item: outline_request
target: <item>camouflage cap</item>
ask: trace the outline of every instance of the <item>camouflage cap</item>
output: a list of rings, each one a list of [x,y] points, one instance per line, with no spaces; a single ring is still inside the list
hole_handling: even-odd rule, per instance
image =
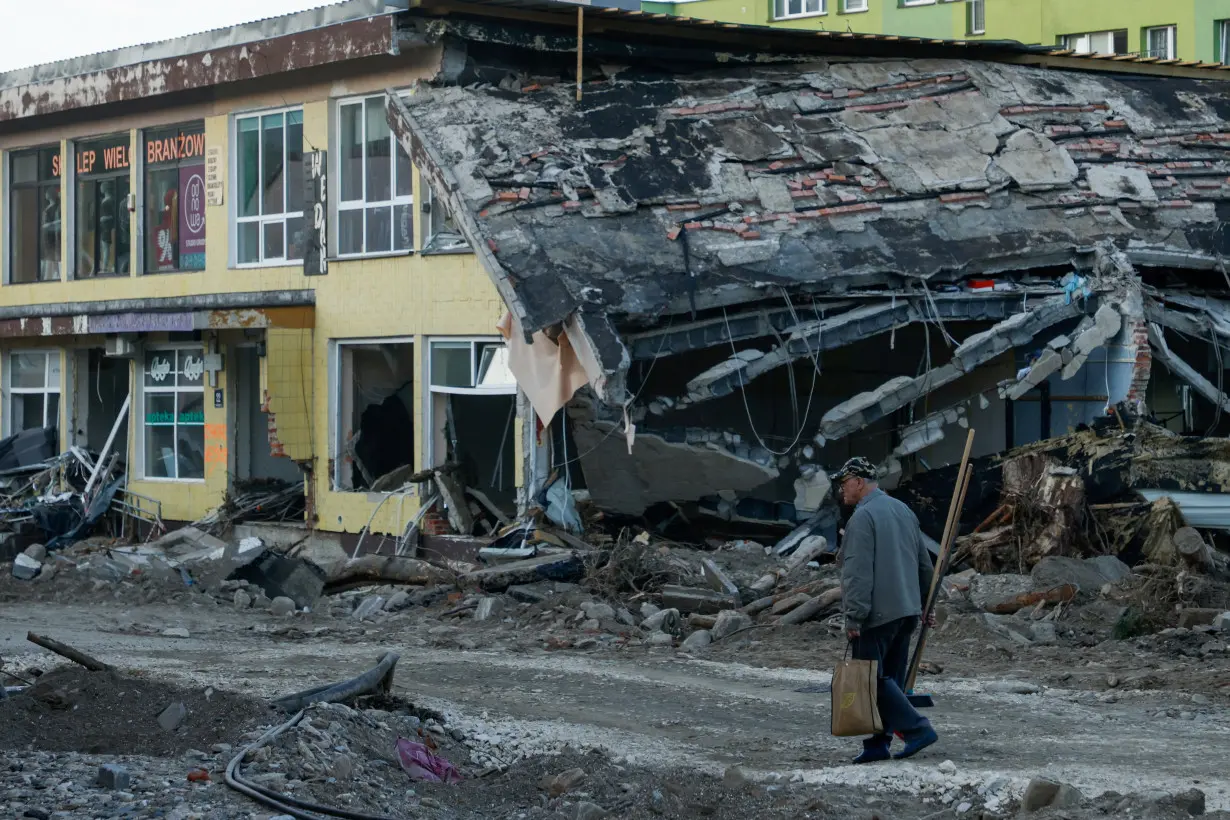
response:
[[[878,477],[878,473],[874,465],[864,457],[855,457],[848,460],[832,477],[833,484],[838,485],[848,478],[863,478],[874,482]]]

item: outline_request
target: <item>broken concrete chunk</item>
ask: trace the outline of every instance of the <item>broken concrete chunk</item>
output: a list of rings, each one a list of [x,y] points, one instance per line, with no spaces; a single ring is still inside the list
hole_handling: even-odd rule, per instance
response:
[[[270,610],[273,615],[280,617],[292,614],[296,611],[295,602],[290,598],[283,596],[279,596],[272,599],[270,606]]]
[[[828,547],[827,540],[822,536],[808,536],[798,546],[786,562],[786,569],[788,573],[794,572],[827,551]]]
[[[751,178],[751,183],[756,192],[762,207],[770,213],[793,212],[794,204],[790,189],[784,179],[778,176],[759,176]]]
[[[641,625],[645,629],[652,632],[662,631],[672,634],[679,634],[683,626],[679,609],[669,608],[659,610],[645,618]]]
[[[101,788],[113,791],[127,791],[131,784],[130,774],[126,768],[117,764],[102,764],[96,776],[96,784]]]
[[[1073,584],[1086,596],[1098,594],[1105,584],[1115,584],[1129,577],[1132,573],[1131,568],[1114,556],[1102,556],[1086,559],[1057,556],[1046,556],[1033,567],[1031,575],[1034,590],[1047,590],[1066,584]]]
[[[722,151],[731,158],[746,162],[754,162],[793,155],[793,149],[769,126],[754,117],[743,117],[735,119],[717,120],[709,125],[715,132]]]
[[[238,568],[229,575],[227,580],[242,580],[260,589],[269,598],[285,597],[292,601],[295,608],[312,608],[323,593],[326,579],[323,570],[301,559],[288,558],[267,550],[260,553],[251,561]]]
[[[681,651],[694,652],[702,650],[707,647],[712,643],[712,633],[708,630],[702,629],[693,632],[688,638],[684,640],[680,647]]]
[[[43,562],[47,556],[47,550],[44,545],[35,543],[28,546],[22,553],[37,562]]]
[[[738,607],[740,603],[737,597],[702,589],[669,585],[663,587],[661,598],[663,606],[685,613],[715,614],[721,611]]]
[[[1021,812],[1025,814],[1035,813],[1047,808],[1071,808],[1080,805],[1084,799],[1083,794],[1074,787],[1043,778],[1033,778],[1026,787],[1021,803]]]
[[[1087,168],[1085,174],[1091,191],[1100,198],[1113,200],[1156,201],[1158,197],[1145,168],[1132,168],[1117,166],[1095,165]]]
[[[367,620],[374,618],[377,613],[383,611],[385,603],[383,596],[377,595],[366,596],[352,614],[353,618],[360,621]]]
[[[727,610],[720,613],[710,631],[713,640],[721,640],[735,633],[751,627],[754,623],[750,616],[736,610]]]
[[[586,601],[581,604],[580,608],[588,618],[595,619],[600,621],[614,619],[616,615],[614,608],[604,602],[594,601]]]
[[[187,716],[187,710],[185,706],[182,702],[175,702],[168,706],[158,715],[158,723],[164,731],[171,732],[175,731],[183,723]]]
[[[42,563],[24,554],[18,554],[15,559],[13,568],[12,575],[19,580],[31,580],[38,576],[42,568]]]
[[[473,616],[475,621],[485,621],[499,618],[502,614],[503,610],[503,599],[494,597],[486,597],[479,601]]]
[[[832,488],[831,481],[828,475],[824,470],[816,468],[802,474],[794,483],[795,497],[794,501],[796,509],[800,512],[809,514],[817,511],[830,496]]]
[[[1018,183],[1023,191],[1035,191],[1069,187],[1076,179],[1080,172],[1067,151],[1048,138],[1032,130],[1022,129],[1008,138],[1004,148],[995,159],[996,165],[1004,171]]]
[[[710,559],[702,559],[701,564],[704,577],[713,590],[734,597],[738,597],[739,589],[729,577]]]

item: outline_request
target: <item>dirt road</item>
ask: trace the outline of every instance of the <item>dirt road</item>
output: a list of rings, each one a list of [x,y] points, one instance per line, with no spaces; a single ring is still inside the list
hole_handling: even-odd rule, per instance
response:
[[[1090,797],[1103,792],[1180,791],[1194,786],[1206,792],[1209,810],[1230,808],[1230,776],[1218,751],[1230,741],[1230,714],[1219,700],[1167,691],[1117,691],[1111,695],[1043,687],[1033,695],[998,691],[1031,688],[1004,683],[1004,678],[927,678],[938,702],[930,714],[942,737],[940,745],[912,762],[865,767],[847,765],[855,744],[828,736],[827,669],[835,659],[818,652],[813,669],[772,669],[689,658],[668,650],[629,649],[616,654],[489,648],[472,650],[439,648],[440,625],[409,620],[343,640],[330,636],[328,619],[296,625],[313,639],[295,640],[285,633],[286,620],[255,619],[226,609],[25,604],[0,606],[0,655],[24,663],[51,664],[51,658],[25,641],[26,631],[44,632],[127,669],[265,696],[350,677],[386,649],[401,652],[396,683],[406,697],[443,712],[496,760],[572,747],[601,748],[631,763],[717,772],[737,762],[753,775],[932,795],[955,783],[1019,791],[1030,777],[1041,774],[1076,785]],[[1022,668],[1009,677],[1025,684],[1041,679],[1041,671]],[[189,629],[188,639],[162,636],[170,626]]]

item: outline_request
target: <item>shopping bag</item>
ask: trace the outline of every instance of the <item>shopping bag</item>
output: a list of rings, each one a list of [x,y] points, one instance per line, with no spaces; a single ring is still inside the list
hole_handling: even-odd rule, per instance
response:
[[[831,734],[836,737],[866,736],[883,733],[883,725],[878,708],[877,685],[878,661],[843,659],[837,666],[833,674],[831,690],[832,704]]]

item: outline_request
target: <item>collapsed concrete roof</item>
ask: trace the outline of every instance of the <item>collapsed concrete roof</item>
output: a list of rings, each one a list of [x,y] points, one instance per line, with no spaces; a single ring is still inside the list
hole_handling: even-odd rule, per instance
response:
[[[794,294],[835,295],[863,288],[923,294],[923,288],[979,275],[1092,267],[1094,245],[1119,248],[1130,265],[1209,270],[1230,248],[1220,226],[1230,194],[1230,87],[1220,82],[1067,72],[968,60],[835,57],[795,62],[780,54],[749,65],[732,56],[684,66],[635,59],[597,65],[578,102],[574,84],[532,63],[532,51],[498,83],[474,82],[480,26],[434,21],[436,36],[469,49],[453,62],[469,67],[393,106],[392,118],[488,267],[526,333],[549,328],[574,315],[608,376],[604,399],[623,402],[622,376],[630,361],[627,333],[663,318]]]

